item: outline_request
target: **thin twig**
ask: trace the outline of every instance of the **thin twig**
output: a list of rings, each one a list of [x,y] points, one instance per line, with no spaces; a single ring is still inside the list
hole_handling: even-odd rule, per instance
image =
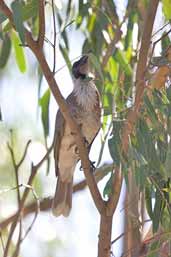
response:
[[[54,35],[53,50],[53,74],[55,74],[56,66],[56,42],[57,38],[56,25],[55,11],[54,0],[52,0],[52,10],[53,24]]]
[[[114,167],[113,164],[105,164],[100,167],[96,169],[94,176],[97,183],[103,179]],[[37,201],[35,201],[30,204],[24,207],[22,214],[22,217],[24,217],[36,211],[37,207]],[[40,211],[46,211],[50,209],[52,205],[52,198],[45,198],[40,201]],[[2,230],[15,220],[18,214],[18,212],[5,219],[4,221],[0,222],[0,229]],[[85,178],[84,180],[78,183],[73,186],[73,193],[76,193],[80,191],[85,189],[87,185],[87,182]],[[10,191],[16,189],[16,187],[14,187],[10,189],[6,189],[2,191],[1,192],[1,193],[5,193]],[[20,187],[25,186],[29,187],[26,185],[21,184]]]
[[[27,186],[24,191],[23,195],[20,202],[19,210],[11,226],[8,238],[5,249],[3,257],[7,257],[12,237],[21,214],[23,210],[25,202],[29,193],[30,189],[28,186]],[[30,186],[32,185],[34,178],[37,173],[38,170],[42,164],[47,158],[51,151],[53,147],[53,143],[47,152],[38,164],[34,166],[32,165],[31,171],[31,175],[30,176],[27,184]]]
[[[115,243],[121,238],[125,235],[125,232],[121,234],[113,240],[112,239],[111,245]]]
[[[161,27],[161,28],[156,31],[155,32],[152,36],[151,38],[152,38],[161,31],[168,25],[170,25],[170,21],[168,21],[168,22]]]
[[[153,43],[153,44],[150,56],[149,57],[149,61],[148,68],[151,63],[151,60],[154,53],[154,49],[155,49],[157,43],[158,43],[164,38],[171,32],[171,28],[169,31],[162,35],[159,39],[154,42]]]
[[[26,145],[23,155],[21,158],[21,160],[16,164],[18,168],[20,167],[25,159],[28,149],[29,146],[31,142],[31,140],[29,140]]]

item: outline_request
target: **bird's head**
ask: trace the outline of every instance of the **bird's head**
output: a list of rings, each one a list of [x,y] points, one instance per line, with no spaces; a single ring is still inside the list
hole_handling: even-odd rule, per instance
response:
[[[87,76],[89,72],[89,66],[88,59],[88,55],[85,55],[78,60],[78,61],[73,64],[72,69],[72,73],[75,79],[85,79]]]

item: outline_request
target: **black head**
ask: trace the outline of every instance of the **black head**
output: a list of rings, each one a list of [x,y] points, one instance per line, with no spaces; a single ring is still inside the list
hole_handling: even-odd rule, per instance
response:
[[[85,55],[84,56],[80,58],[77,62],[74,63],[72,67],[72,71],[74,78],[78,79],[79,78],[83,79],[87,77],[86,76],[88,73],[88,57],[89,56]]]

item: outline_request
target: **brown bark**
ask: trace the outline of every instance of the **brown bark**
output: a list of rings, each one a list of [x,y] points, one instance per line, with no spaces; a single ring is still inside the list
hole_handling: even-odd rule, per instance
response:
[[[136,74],[136,87],[135,104],[133,109],[129,112],[127,120],[128,121],[124,129],[126,133],[123,136],[123,140],[124,144],[122,145],[124,153],[126,154],[128,149],[129,139],[129,134],[131,134],[134,128],[135,123],[138,117],[140,108],[143,101],[143,97],[146,84],[145,79],[145,75],[147,67],[148,54],[151,42],[151,36],[154,22],[159,1],[157,0],[150,0],[145,19],[143,32],[141,42],[139,57]],[[125,239],[125,243],[124,256],[135,257],[139,257],[141,249],[141,237],[139,227],[139,221],[138,204],[139,200],[138,198],[139,194],[139,190],[135,182],[133,174],[129,171],[130,192],[128,192],[129,196],[128,197],[128,209],[126,215],[127,215],[126,220],[126,229],[125,234],[127,235]]]
[[[111,242],[112,224],[112,220],[113,216],[105,216],[101,215],[100,224],[99,240],[98,245],[98,257],[110,257],[111,255]]]

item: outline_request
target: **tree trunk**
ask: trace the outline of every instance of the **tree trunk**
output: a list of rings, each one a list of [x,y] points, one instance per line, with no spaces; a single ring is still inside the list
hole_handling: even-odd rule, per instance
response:
[[[111,241],[112,223],[112,216],[105,216],[101,215],[100,226],[99,240],[98,245],[98,257],[110,257],[111,255]]]

